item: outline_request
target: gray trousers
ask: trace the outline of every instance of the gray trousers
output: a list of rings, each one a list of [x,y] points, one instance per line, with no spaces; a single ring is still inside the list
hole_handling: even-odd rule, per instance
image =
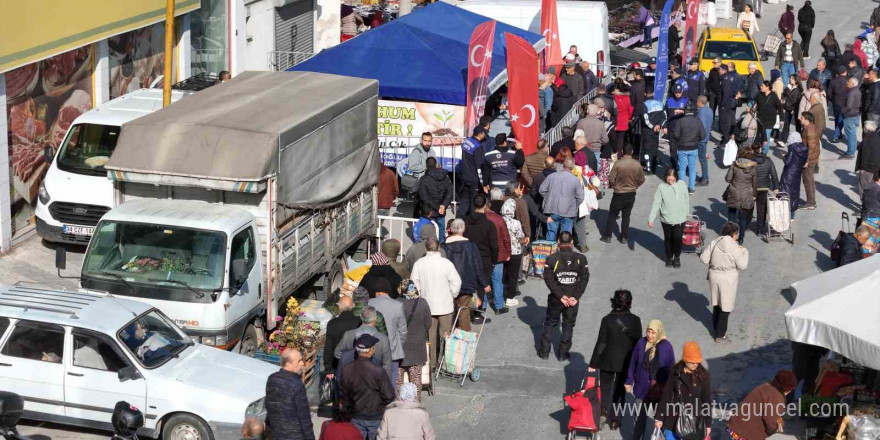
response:
[[[865,171],[858,171],[858,192],[860,200],[862,199],[865,189],[870,187],[873,183],[873,174],[869,172]]]
[[[577,242],[579,246],[587,246],[587,224],[591,216],[589,215],[582,217],[578,218],[574,223],[573,230],[575,234]]]

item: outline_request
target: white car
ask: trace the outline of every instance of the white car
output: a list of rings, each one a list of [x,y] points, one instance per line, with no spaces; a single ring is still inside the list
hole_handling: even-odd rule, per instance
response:
[[[151,306],[127,299],[85,291],[50,290],[45,288],[16,285],[0,287],[0,389],[20,394],[25,399],[24,418],[111,430],[110,418],[116,402],[126,401],[144,412],[145,426],[140,434],[165,440],[214,440],[240,438],[241,425],[247,416],[264,417],[265,380],[279,367],[250,358],[193,342],[169,318]]]

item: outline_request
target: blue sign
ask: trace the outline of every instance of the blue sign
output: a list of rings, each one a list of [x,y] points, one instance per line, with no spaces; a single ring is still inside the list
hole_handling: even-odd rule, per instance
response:
[[[665,98],[669,66],[668,34],[669,30],[671,10],[674,0],[666,0],[661,16],[656,57],[657,61],[655,73],[656,75],[654,85],[654,98],[662,102]]]

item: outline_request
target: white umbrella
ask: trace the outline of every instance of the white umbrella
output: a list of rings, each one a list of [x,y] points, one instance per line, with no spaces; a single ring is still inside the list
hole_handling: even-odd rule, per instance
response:
[[[784,314],[790,340],[827,348],[869,368],[880,369],[880,256],[873,257],[826,272],[792,284],[796,299],[792,307]]]

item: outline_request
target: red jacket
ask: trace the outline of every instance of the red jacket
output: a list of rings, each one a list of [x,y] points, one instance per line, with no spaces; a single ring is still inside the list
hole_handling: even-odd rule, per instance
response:
[[[394,200],[398,197],[399,191],[397,176],[391,169],[383,165],[379,177],[378,200],[378,205],[379,209],[390,209],[393,205]]]
[[[487,209],[485,213],[486,217],[495,225],[497,235],[498,249],[498,259],[496,263],[506,262],[511,257],[511,241],[506,223],[503,218],[503,217],[491,210]]]
[[[629,95],[618,94],[613,96],[617,107],[616,131],[627,131],[629,127],[629,123],[632,118],[634,110],[630,101]]]

